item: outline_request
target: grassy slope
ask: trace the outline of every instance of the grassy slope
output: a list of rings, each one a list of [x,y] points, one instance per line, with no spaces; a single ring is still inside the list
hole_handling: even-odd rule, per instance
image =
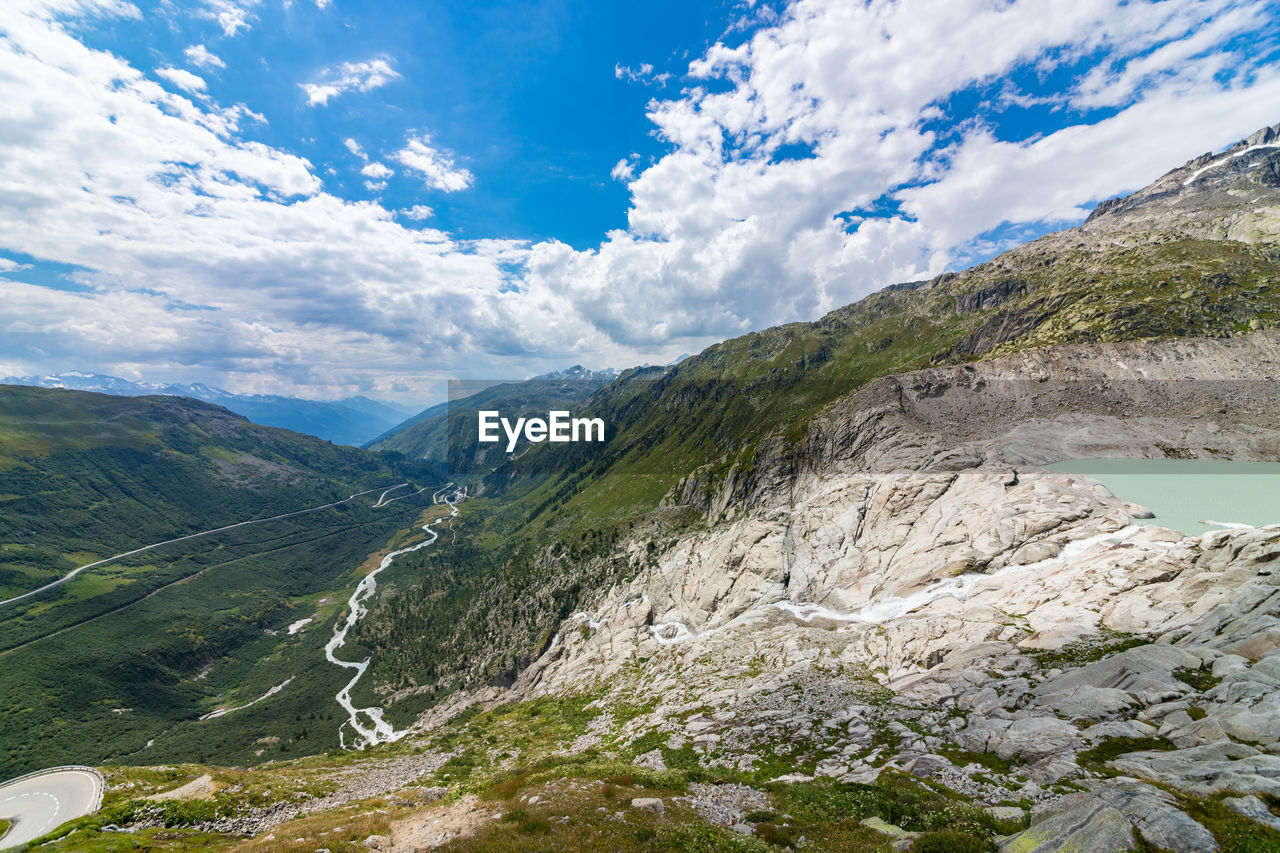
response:
[[[338,709],[331,697],[348,675],[323,663],[321,648],[359,567],[418,516],[422,499],[371,509],[376,494],[332,509],[172,545],[84,572],[69,583],[0,610],[0,777],[56,763],[209,759],[247,763],[285,751],[313,751],[337,745]],[[128,398],[31,388],[0,389],[0,460],[5,494],[0,497],[0,596],[30,589],[94,559],[190,532],[320,504],[432,472],[298,434],[257,426],[215,406],[177,398]],[[291,676],[296,680],[271,701],[202,724],[189,722],[205,712],[250,701]],[[283,631],[290,622],[316,613],[321,619],[294,637]],[[258,754],[260,737],[279,737],[280,742]]]
[[[430,473],[424,467],[392,469],[386,459],[285,430],[260,427],[218,407],[179,397],[130,398],[15,386],[0,386],[0,543],[0,598],[34,588],[81,564],[150,543],[251,518],[282,513],[343,498],[359,489],[402,481],[409,475]]]
[[[424,736],[377,748],[372,754],[337,753],[243,769],[188,764],[153,768],[105,768],[109,788],[101,811],[53,831],[40,850],[92,853],[136,849],[139,843],[153,850],[233,850],[260,853],[309,853],[319,848],[360,853],[369,835],[391,836],[400,821],[415,814],[420,825],[447,813],[466,796],[474,796],[473,833],[450,842],[441,849],[464,851],[602,850],[653,853],[660,851],[748,851],[762,853],[796,846],[803,836],[810,851],[890,851],[890,838],[860,823],[870,817],[931,837],[937,851],[991,850],[994,838],[1024,829],[1026,817],[997,820],[967,797],[940,784],[886,769],[873,784],[840,783],[823,777],[809,782],[770,781],[793,768],[784,760],[753,771],[701,767],[694,749],[659,747],[669,770],[654,770],[632,763],[635,757],[666,741],[667,735],[624,735],[625,715],[600,709],[589,694],[470,710]],[[277,804],[300,809],[308,798],[332,793],[363,762],[411,759],[429,770],[405,787],[290,820],[250,840],[200,829],[198,825],[215,817],[231,818]],[[747,783],[763,793],[771,807],[744,815],[752,831],[748,836],[709,823],[681,800],[694,784],[715,782]],[[1252,824],[1222,805],[1223,794],[1202,798],[1175,791],[1181,806],[1212,831],[1226,853],[1259,853],[1277,848],[1280,833]],[[139,798],[176,787],[208,772],[219,790],[209,799],[149,803]],[[570,747],[592,720],[603,736],[599,746],[575,751]],[[632,797],[661,797],[665,806],[662,816],[630,808]],[[122,833],[98,831],[108,824],[122,825],[149,818],[164,825]],[[449,792],[431,805],[424,789],[439,786]],[[1009,800],[1004,804],[1028,807],[1029,802]]]

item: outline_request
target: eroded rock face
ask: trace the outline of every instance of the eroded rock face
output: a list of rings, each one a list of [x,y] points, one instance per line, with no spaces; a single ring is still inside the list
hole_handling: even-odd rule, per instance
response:
[[[1133,522],[1151,515],[1088,478],[1036,467],[1053,459],[1107,455],[1160,456],[1164,447],[1258,459],[1280,454],[1280,428],[1270,399],[1249,382],[1280,379],[1280,337],[1260,335],[1232,341],[1078,347],[896,377],[859,392],[817,420],[801,452],[762,449],[755,470],[731,472],[718,491],[684,482],[668,500],[695,499],[707,522],[654,554],[643,540],[630,545],[637,571],[565,621],[540,659],[524,672],[506,699],[603,689],[602,708],[618,701],[646,709],[620,726],[623,740],[659,734],[668,749],[692,749],[706,767],[779,767],[779,778],[871,782],[887,767],[930,778],[987,803],[1019,797],[1047,807],[1069,797],[1062,783],[1091,790],[1074,807],[1012,839],[1008,850],[1130,849],[1135,828],[1148,844],[1171,850],[1214,850],[1213,838],[1150,781],[1200,795],[1221,792],[1280,793],[1280,525],[1191,536]],[[1133,377],[1186,376],[1191,368],[1237,384],[1167,385],[1141,391]],[[1050,389],[1046,405],[1033,406],[1034,385]],[[1102,770],[1131,777],[1124,783],[1102,781]]]

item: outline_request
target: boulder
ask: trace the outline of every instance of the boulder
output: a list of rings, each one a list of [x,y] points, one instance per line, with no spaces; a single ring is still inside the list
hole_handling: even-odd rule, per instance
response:
[[[1080,748],[1079,731],[1069,723],[1051,716],[1035,716],[1013,721],[998,738],[994,750],[999,757],[1006,759],[1018,757],[1028,761],[1034,761]]]
[[[1038,691],[1040,703],[1064,717],[1072,719],[1087,719],[1092,720],[1103,719],[1119,714],[1134,703],[1133,697],[1127,692],[1118,688],[1098,687],[1085,685],[1073,689],[1047,694]]]
[[[1274,829],[1280,831],[1280,819],[1269,810],[1264,802],[1256,796],[1247,796],[1223,799],[1223,804],[1252,821]]]
[[[1159,789],[1140,783],[1122,783],[1110,785],[1084,796],[1067,810],[1033,824],[1030,828],[1003,841],[1000,846],[1001,853],[1055,853],[1059,851],[1132,851],[1135,832],[1146,844],[1175,853],[1215,853],[1219,848],[1211,833],[1176,807],[1172,797]]]
[[[1155,848],[1182,853],[1215,853],[1219,848],[1213,836],[1207,829],[1177,808],[1171,795],[1149,785],[1137,783],[1112,786],[1099,790],[1097,796],[1118,810],[1133,824],[1144,841]]]
[[[1218,743],[1166,752],[1136,752],[1123,755],[1111,762],[1110,766],[1122,773],[1184,788],[1194,793],[1205,794],[1222,791],[1249,793],[1273,792],[1280,788],[1280,755],[1265,754],[1247,745],[1225,741]]]
[[[1165,732],[1162,728],[1162,733],[1179,748],[1186,748],[1230,740],[1220,723],[1214,718],[1199,719]]]
[[[860,821],[862,825],[895,839],[911,839],[917,837],[919,833],[907,831],[895,825],[889,823],[878,817],[870,817]]]
[[[661,814],[665,813],[665,806],[663,800],[659,798],[648,797],[642,798],[633,798],[630,802],[631,808],[638,810]]]
[[[1221,727],[1226,733],[1239,740],[1258,743],[1273,743],[1280,739],[1280,690],[1269,693],[1255,704],[1232,714],[1224,713],[1219,717]]]
[[[1026,813],[1020,807],[1002,806],[990,806],[983,809],[990,815],[997,820],[1002,821],[1007,821],[1022,820]]]
[[[1200,658],[1186,650],[1169,645],[1152,643],[1123,651],[1109,657],[1063,673],[1045,681],[1035,691],[1039,697],[1049,697],[1072,693],[1088,688],[1118,690],[1130,695],[1133,700],[1145,706],[1180,697],[1189,691],[1188,686],[1172,676],[1173,669],[1200,667]],[[1099,694],[1111,698],[1113,694]]]
[[[1110,738],[1123,738],[1138,739],[1150,737],[1156,734],[1156,728],[1150,724],[1135,720],[1120,720],[1099,723],[1082,730],[1082,737],[1091,744]]]
[[[1133,849],[1133,827],[1118,810],[1095,797],[1087,797],[1077,805],[1004,840],[999,845],[1000,853],[1066,853],[1070,851],[1089,851],[1093,853],[1126,853]]]

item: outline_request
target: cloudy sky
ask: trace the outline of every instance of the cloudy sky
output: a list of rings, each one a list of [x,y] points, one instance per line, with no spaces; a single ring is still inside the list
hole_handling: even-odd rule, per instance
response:
[[[894,281],[924,278],[1082,219],[1097,201],[1140,187],[1177,164],[1280,120],[1280,3],[1257,0],[811,0],[782,4],[658,0],[636,7],[584,0],[454,3],[402,0],[373,4],[342,0],[5,0],[0,10],[0,375],[86,369],[149,381],[203,381],[240,391],[329,398],[361,393],[408,403],[441,396],[446,376],[521,376],[578,363],[599,367],[663,361],[749,330],[815,317]]]

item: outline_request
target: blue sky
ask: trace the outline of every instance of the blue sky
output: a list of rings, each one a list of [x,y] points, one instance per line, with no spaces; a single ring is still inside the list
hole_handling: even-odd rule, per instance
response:
[[[225,63],[225,68],[196,68],[212,97],[226,103],[241,102],[270,120],[251,131],[253,138],[299,154],[338,173],[324,178],[326,188],[349,198],[378,198],[391,207],[431,206],[436,223],[465,238],[558,239],[582,250],[599,244],[609,229],[626,227],[627,189],[608,175],[616,161],[633,153],[654,159],[665,152],[645,116],[645,104],[668,87],[617,72],[646,65],[677,75],[741,18],[741,10],[727,3],[699,4],[666,0],[647,4],[643,16],[621,4],[576,1],[478,3],[406,2],[317,6],[310,0],[249,5],[246,26],[230,38],[216,19],[166,10],[165,4],[139,4],[145,23],[109,18],[78,28],[87,43],[118,53],[139,69],[191,68],[184,50],[199,43]],[[365,188],[359,168],[365,164],[342,144],[355,138],[372,158],[401,147],[406,132],[429,128],[434,144],[460,154],[458,162],[476,177],[468,193],[426,193],[419,182],[402,177],[376,193]],[[301,83],[318,80],[339,59],[359,63],[383,58],[398,76],[371,90],[334,96],[321,110],[309,105]]]
[[[407,402],[437,398],[449,376],[527,375],[579,362],[597,367],[661,361],[751,329],[816,317],[892,282],[925,278],[1081,220],[1097,201],[1138,188],[1179,163],[1280,120],[1280,11],[1267,0],[915,0],[653,3],[642,9],[588,2],[358,4],[347,0],[12,0],[0,18],[0,375],[85,369],[151,381],[203,381],[237,390],[327,398],[359,393]]]

